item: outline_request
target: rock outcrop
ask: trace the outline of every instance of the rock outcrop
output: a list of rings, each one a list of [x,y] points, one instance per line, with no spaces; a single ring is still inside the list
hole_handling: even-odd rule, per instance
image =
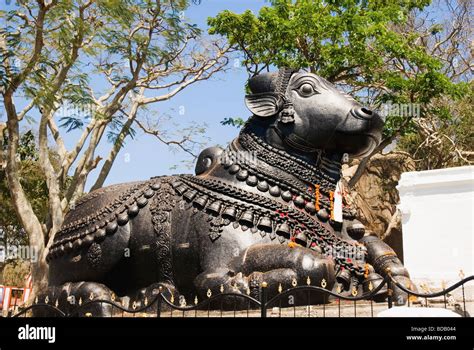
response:
[[[378,236],[384,240],[396,250],[398,255],[402,255],[402,244],[400,216],[396,207],[399,201],[398,191],[395,189],[402,172],[415,171],[415,164],[412,158],[407,153],[394,151],[386,154],[377,154],[371,158],[363,174],[353,189],[347,189],[346,201],[356,209],[358,218],[366,227],[366,229],[372,231]],[[354,174],[359,164],[359,160],[355,160],[351,163],[343,167],[343,176],[347,182]]]

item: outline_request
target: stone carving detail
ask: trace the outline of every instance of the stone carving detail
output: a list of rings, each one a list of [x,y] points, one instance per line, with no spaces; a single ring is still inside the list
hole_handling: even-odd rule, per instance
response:
[[[169,183],[168,179],[163,179],[160,184],[156,182],[155,189],[158,189],[152,203],[150,211],[152,216],[152,220],[154,229],[157,239],[156,243],[157,247],[157,262],[160,267],[159,272],[159,280],[163,282],[173,283],[172,263],[171,252],[171,222],[172,220],[171,213],[176,203],[176,197],[174,192]]]
[[[96,268],[100,267],[100,265],[102,257],[102,250],[100,245],[96,243],[92,243],[87,252],[87,260],[89,263],[91,267]]]

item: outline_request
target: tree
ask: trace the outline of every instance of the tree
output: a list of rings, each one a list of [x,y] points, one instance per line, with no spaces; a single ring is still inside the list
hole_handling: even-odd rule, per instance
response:
[[[21,287],[25,286],[26,282],[26,278],[30,271],[30,264],[28,261],[20,260],[15,260],[10,262],[4,267],[3,272],[2,280],[4,285],[11,286]]]
[[[26,195],[32,206],[35,215],[39,217],[42,222],[46,221],[48,214],[48,190],[45,179],[38,161],[38,150],[35,137],[30,129],[20,136],[18,151],[19,169],[19,178]],[[21,226],[21,224],[17,216],[12,202],[5,170],[5,164],[0,164],[0,203],[2,203],[0,210],[0,230],[4,244],[23,245],[28,245],[28,238]],[[57,160],[57,155],[51,152],[50,157]],[[6,137],[3,141],[5,149],[7,142]]]
[[[443,11],[443,19],[437,26],[432,24],[432,13],[414,13],[407,25],[420,33],[418,43],[425,51],[438,58],[443,64],[443,72],[451,82],[466,82],[466,92],[457,100],[446,94],[431,100],[423,118],[418,118],[413,121],[416,127],[415,131],[407,134],[400,138],[397,143],[397,148],[410,154],[415,161],[417,170],[423,170],[474,164],[474,138],[473,121],[474,85],[472,74],[474,69],[473,54],[473,35],[472,14],[474,7],[472,1],[458,0],[439,0],[434,4]]]
[[[5,164],[0,164],[0,203],[3,203],[0,207],[0,250],[3,254],[0,253],[0,275],[3,275],[3,283],[7,285],[19,286],[23,286],[25,275],[29,273],[30,265],[25,257],[11,256],[7,254],[12,246],[17,249],[21,246],[25,247],[28,246],[28,237],[22,228],[14,209],[4,168]],[[38,162],[38,150],[34,135],[30,129],[21,135],[19,143],[18,160],[19,158],[19,174],[21,183],[36,215],[43,221],[47,218],[48,210],[48,191],[45,180]],[[53,151],[50,158],[56,159]],[[7,143],[6,137],[3,141],[4,147]]]
[[[22,227],[28,235],[30,244],[42,255],[40,261],[33,265],[34,291],[47,285],[47,266],[45,259],[47,251],[68,210],[83,193],[86,182],[92,170],[100,166],[93,189],[101,187],[110,171],[115,159],[125,140],[133,135],[136,126],[156,135],[161,141],[169,143],[173,141],[166,139],[141,116],[146,107],[171,98],[195,82],[205,80],[225,67],[227,47],[216,41],[205,40],[196,26],[188,22],[183,16],[189,2],[183,0],[153,1],[109,0],[81,0],[77,1],[38,0],[34,1],[18,1],[18,6],[8,12],[0,11],[7,24],[0,32],[0,89],[7,123],[0,123],[0,131],[7,139],[4,152],[0,152],[0,163],[6,164],[5,171],[14,209]],[[39,164],[48,190],[48,217],[45,221],[36,213],[20,179],[20,162],[18,158],[20,139],[20,125],[29,118],[37,122]],[[68,151],[63,138],[64,132],[81,128],[82,133],[74,147]],[[104,140],[104,135],[112,141],[112,147],[104,162],[97,152],[98,145]],[[61,110],[69,104],[80,110],[72,115],[61,115]],[[52,146],[56,150],[60,167],[55,169],[49,150]],[[185,138],[174,142],[185,150],[192,141]]]
[[[447,98],[442,98],[438,99],[432,103],[432,113],[422,119],[415,120],[417,127],[416,132],[403,136],[397,143],[397,148],[408,153],[412,157],[415,162],[417,170],[423,170],[436,169],[457,166],[470,165],[474,164],[474,114],[472,108],[474,101],[474,90],[472,87],[471,90],[465,97],[458,101],[453,101]]]
[[[243,63],[251,76],[274,66],[278,67],[285,66],[303,68],[320,75],[339,86],[345,91],[355,95],[357,99],[376,108],[388,103],[419,107],[419,115],[412,116],[396,113],[388,113],[382,142],[370,155],[361,161],[359,168],[350,182],[351,187],[357,182],[371,156],[379,152],[400,136],[414,133],[418,126],[416,119],[421,120],[433,113],[433,107],[430,103],[443,96],[458,99],[467,93],[468,87],[464,79],[451,80],[446,70],[447,65],[439,51],[445,50],[453,36],[449,29],[441,30],[439,23],[425,22],[421,25],[418,20],[429,2],[425,0],[395,1],[345,0],[322,1],[302,0],[272,0],[269,7],[263,7],[257,15],[249,11],[239,15],[226,10],[209,19],[210,33],[222,35],[243,54]],[[455,27],[455,33],[462,32],[468,16],[464,13]],[[470,6],[470,1],[458,0],[464,10]],[[234,125],[232,120],[227,119],[222,123]],[[456,57],[456,50],[451,58]]]

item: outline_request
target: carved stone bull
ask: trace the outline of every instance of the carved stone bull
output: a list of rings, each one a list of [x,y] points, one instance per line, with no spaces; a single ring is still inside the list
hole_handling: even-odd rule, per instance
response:
[[[409,282],[409,275],[391,248],[374,236],[368,235],[363,226],[354,219],[354,212],[345,205],[342,210],[343,222],[336,221],[337,209],[333,199],[341,169],[341,160],[345,154],[360,156],[372,150],[380,140],[383,121],[377,113],[362,106],[352,98],[340,92],[331,84],[315,74],[282,69],[278,72],[258,75],[249,80],[251,94],[246,96],[246,103],[253,115],[239,134],[225,150],[215,147],[204,150],[199,157],[196,166],[196,176],[186,175],[163,176],[144,181],[110,186],[85,195],[68,214],[49,251],[50,287],[47,293],[51,301],[58,299],[60,307],[67,311],[72,307],[67,298],[129,298],[134,299],[148,295],[157,283],[164,285],[169,293],[182,296],[189,300],[205,298],[208,290],[251,294],[257,297],[261,282],[267,282],[269,296],[276,294],[278,287],[289,288],[293,283],[304,284],[308,281],[345,294],[367,291],[370,283],[375,288],[388,269],[403,283]],[[100,315],[110,315],[110,307],[104,306],[94,311]],[[328,299],[316,296],[311,302],[322,302]],[[405,297],[398,289],[395,296]]]

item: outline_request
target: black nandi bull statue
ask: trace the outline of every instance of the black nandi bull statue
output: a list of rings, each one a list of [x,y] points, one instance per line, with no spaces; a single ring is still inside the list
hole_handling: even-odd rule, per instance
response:
[[[249,86],[252,93],[246,96],[246,104],[253,114],[237,138],[224,150],[215,146],[204,150],[198,158],[196,176],[182,175],[155,177],[147,181],[115,185],[95,191],[83,197],[68,214],[49,251],[50,279],[49,300],[58,300],[59,306],[67,311],[74,307],[66,300],[73,295],[76,300],[123,298],[128,296],[132,300],[150,295],[159,282],[167,293],[184,296],[188,301],[206,298],[207,290],[250,294],[257,297],[262,281],[267,282],[269,296],[276,294],[280,284],[283,289],[291,287],[292,283],[305,284],[308,278],[317,286],[324,278],[326,288],[349,294],[355,290],[361,293],[378,285],[389,267],[393,276],[405,285],[410,283],[409,275],[392,249],[376,237],[367,234],[362,224],[354,219],[354,212],[343,206],[343,222],[334,221],[334,192],[340,176],[342,155],[360,156],[371,151],[380,141],[383,121],[377,113],[364,107],[317,75],[282,68],[278,73],[261,74],[250,79]],[[95,315],[109,315],[112,309],[106,305],[100,308],[96,305]],[[407,296],[396,288],[394,296],[403,299]],[[314,303],[323,301],[322,297],[315,296]]]

